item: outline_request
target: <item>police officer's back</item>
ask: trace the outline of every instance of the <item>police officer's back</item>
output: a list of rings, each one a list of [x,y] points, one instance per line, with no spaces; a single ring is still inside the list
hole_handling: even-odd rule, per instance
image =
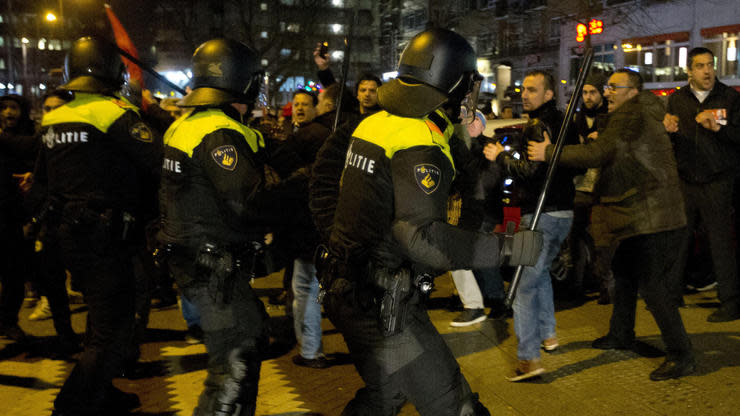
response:
[[[384,110],[365,118],[352,134],[337,195],[333,197],[330,189],[317,189],[323,182],[313,181],[312,196],[325,199],[311,206],[318,224],[325,224],[324,219],[333,217],[333,223],[328,231],[328,251],[320,265],[323,288],[327,291],[325,306],[331,320],[344,336],[358,371],[366,384],[344,410],[345,415],[394,415],[406,400],[410,400],[421,414],[472,415],[489,414],[470,389],[449,349],[431,323],[423,305],[424,292],[430,291],[431,276],[438,272],[452,269],[496,266],[500,263],[498,239],[494,236],[465,231],[446,224],[446,206],[456,166],[449,144],[453,133],[452,120],[457,120],[463,100],[473,91],[480,78],[476,71],[475,53],[466,40],[451,31],[435,29],[420,33],[411,40],[400,61],[398,79],[383,85],[377,93]],[[335,206],[337,211],[330,213],[320,211]]]
[[[178,104],[187,110],[165,133],[165,149],[160,196],[162,223],[159,239],[170,253],[168,264],[178,285],[199,310],[209,358],[208,375],[194,415],[253,415],[255,410],[266,314],[264,307],[249,285],[259,245],[268,226],[282,219],[280,205],[275,201],[282,196],[280,189],[266,189],[262,156],[264,144],[263,135],[240,122],[258,94],[262,73],[258,57],[250,47],[231,40],[215,39],[201,45],[193,55],[194,90]],[[285,202],[284,211],[292,205]]]
[[[133,321],[133,274],[131,262],[131,243],[140,206],[140,183],[145,180],[156,181],[161,155],[151,131],[139,118],[138,109],[116,94],[123,82],[123,65],[116,47],[106,41],[90,38],[82,38],[75,42],[66,57],[64,71],[66,83],[60,88],[72,92],[74,99],[47,114],[42,122],[42,142],[35,180],[47,186],[46,220],[66,266],[79,284],[88,305],[88,340],[82,356],[55,400],[55,415],[101,415],[113,409],[126,409],[137,407],[139,402],[135,395],[124,393],[114,388],[110,380],[121,372],[124,348],[130,343]]]

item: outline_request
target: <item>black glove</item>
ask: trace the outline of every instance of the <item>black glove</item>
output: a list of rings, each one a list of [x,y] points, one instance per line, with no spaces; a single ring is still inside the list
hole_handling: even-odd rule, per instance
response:
[[[536,231],[524,230],[514,233],[510,232],[513,230],[513,221],[507,224],[507,232],[504,236],[502,243],[500,256],[502,265],[515,266],[519,265],[532,266],[536,263],[542,248],[543,240],[541,232]]]

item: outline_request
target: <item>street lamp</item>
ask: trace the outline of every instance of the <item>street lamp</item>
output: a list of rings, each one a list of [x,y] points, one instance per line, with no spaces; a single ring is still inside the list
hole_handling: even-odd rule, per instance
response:
[[[31,93],[28,90],[28,85],[29,85],[27,77],[27,46],[30,42],[28,38],[22,37],[21,41],[22,45],[23,71],[22,94],[27,95]]]
[[[54,13],[50,12],[48,12],[45,17],[46,21],[51,22],[55,22],[57,19],[56,15]]]

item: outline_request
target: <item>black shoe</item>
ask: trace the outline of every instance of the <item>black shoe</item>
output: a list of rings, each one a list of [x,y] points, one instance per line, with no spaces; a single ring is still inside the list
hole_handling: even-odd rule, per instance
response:
[[[97,411],[89,410],[70,409],[62,410],[56,409],[52,411],[51,416],[100,416],[101,414],[105,414],[105,416],[121,416],[129,413],[121,409],[107,409],[103,410],[99,409]]]
[[[204,334],[202,328],[198,325],[194,325],[189,327],[185,336],[185,340],[187,344],[193,345],[203,343],[204,338]]]
[[[75,411],[74,411],[53,410],[51,414],[51,416],[85,416],[85,415]]]
[[[329,363],[324,356],[319,356],[314,359],[306,359],[299,354],[294,356],[292,360],[294,364],[301,366],[318,369],[328,368]]]
[[[268,299],[269,304],[274,305],[287,305],[288,295],[287,291],[284,290],[275,295],[269,296]]]
[[[463,327],[475,324],[476,323],[481,322],[487,319],[487,315],[485,313],[483,309],[466,309],[452,321],[450,322],[450,326],[455,327]]]
[[[53,354],[56,357],[63,358],[72,356],[77,353],[81,352],[83,349],[79,336],[73,332],[67,335],[57,337],[57,345]]]
[[[106,407],[108,409],[119,411],[129,411],[137,408],[141,406],[140,398],[135,394],[122,391],[112,386],[107,390]]]
[[[503,299],[496,299],[491,301],[491,309],[488,315],[489,318],[495,320],[499,319],[503,319],[510,316],[510,310],[506,307]]]
[[[736,320],[740,319],[740,308],[726,305],[723,305],[707,317],[707,321],[715,323],[718,322],[727,322]]]
[[[0,336],[10,339],[18,343],[24,343],[29,341],[30,337],[16,324],[11,326],[0,326]]]
[[[696,369],[696,364],[693,358],[692,359],[676,360],[670,360],[668,359],[655,370],[650,373],[650,379],[654,381],[658,381],[678,378],[693,373]]]
[[[618,339],[610,334],[606,334],[608,335],[598,338],[592,342],[592,348],[606,350],[610,350],[614,349],[621,350],[625,350],[632,349],[634,342],[633,340],[629,341],[623,341]]]
[[[611,304],[611,298],[608,291],[604,290],[605,291],[600,291],[599,297],[597,301],[598,304],[603,305]]]
[[[163,295],[157,298],[153,298],[151,302],[151,309],[163,309],[171,307],[177,305],[177,297],[173,294],[171,295]]]

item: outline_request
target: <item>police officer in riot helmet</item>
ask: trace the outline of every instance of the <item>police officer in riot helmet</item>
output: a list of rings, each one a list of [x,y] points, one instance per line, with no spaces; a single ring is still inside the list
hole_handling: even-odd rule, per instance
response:
[[[314,207],[334,210],[333,223],[322,230],[328,241],[326,251],[318,253],[317,266],[324,296],[324,305],[331,320],[344,336],[357,369],[366,385],[344,409],[343,415],[395,415],[408,399],[422,415],[486,415],[490,414],[471,390],[451,352],[430,321],[423,302],[432,286],[432,276],[448,270],[499,266],[505,260],[507,264],[533,264],[542,241],[536,233],[524,232],[501,239],[496,236],[462,230],[446,223],[447,201],[456,166],[449,144],[462,106],[469,108],[475,103],[480,76],[476,71],[476,56],[470,44],[456,33],[441,29],[431,29],[415,35],[401,56],[398,78],[380,87],[377,97],[383,110],[364,119],[352,134],[339,189],[312,189],[312,195],[322,195],[322,201],[311,203],[315,219],[330,217]],[[333,191],[335,200],[328,202]]]
[[[46,202],[39,208],[37,217],[47,228],[45,250],[58,251],[84,295],[88,307],[87,340],[83,354],[62,387],[54,403],[56,415],[98,415],[129,410],[140,405],[136,395],[119,391],[110,381],[121,372],[126,348],[131,344],[134,311],[133,242],[141,227],[137,220],[142,208],[140,183],[158,181],[161,162],[161,151],[152,132],[139,116],[139,109],[117,94],[124,80],[124,67],[116,47],[107,41],[86,37],[75,41],[65,58],[64,71],[65,83],[59,88],[70,93],[71,101],[46,114],[42,121],[42,145],[37,163],[33,193],[42,190],[46,193]]]
[[[262,72],[257,54],[244,44],[229,39],[216,39],[205,42],[193,54],[193,90],[177,104],[187,110],[165,133],[165,149],[160,196],[162,227],[158,238],[166,247],[169,267],[178,285],[199,310],[209,358],[208,375],[194,415],[254,415],[260,367],[260,350],[264,346],[266,311],[250,286],[251,273],[267,226],[285,220],[290,203],[285,201],[279,189],[266,190],[262,158],[264,142],[262,134],[241,123],[258,94]]]

